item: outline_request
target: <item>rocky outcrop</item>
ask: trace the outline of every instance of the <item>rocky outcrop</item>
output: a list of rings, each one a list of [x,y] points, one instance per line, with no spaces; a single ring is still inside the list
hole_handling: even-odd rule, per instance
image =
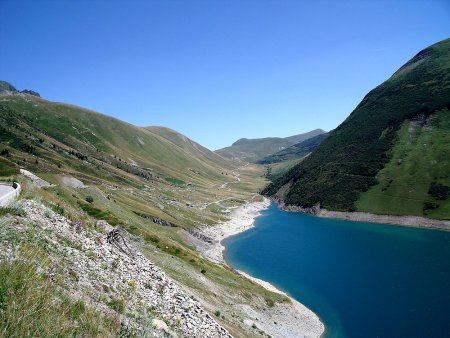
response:
[[[40,97],[40,94],[38,92],[31,90],[26,89],[24,90],[23,90],[19,93],[27,94],[35,96]]]
[[[9,83],[5,81],[0,81],[0,95],[22,94],[26,94],[35,96],[40,97],[40,95],[38,92],[31,90],[25,89],[21,91],[17,90],[14,86]]]
[[[0,81],[0,94],[3,94],[14,93],[18,92],[16,88],[12,85],[9,83],[5,81]]]
[[[152,219],[153,223],[163,226],[170,227],[177,227],[179,226],[175,224],[165,220],[157,217],[153,217]]]
[[[135,214],[145,219],[149,219],[154,223],[162,226],[169,227],[177,227],[179,226],[166,220],[143,213],[135,211],[133,211]]]
[[[211,237],[206,235],[201,232],[191,228],[186,229],[187,232],[196,238],[202,241],[210,244],[214,244],[216,241]]]
[[[284,200],[281,198],[274,196],[269,198],[271,200],[277,204],[282,210],[290,212],[299,212],[311,215],[317,215],[321,212],[320,204],[315,205],[311,207],[305,207],[297,205],[289,205],[285,204]]]
[[[144,322],[142,313],[150,311],[154,327],[158,327],[170,336],[199,337],[231,338],[232,336],[203,309],[199,302],[187,294],[162,271],[141,254],[125,232],[120,232],[130,251],[122,250],[110,240],[113,228],[105,221],[98,222],[94,228],[90,227],[82,221],[71,221],[34,201],[26,200],[21,203],[28,217],[16,221],[23,230],[32,229],[36,232],[33,236],[40,236],[47,246],[52,263],[47,273],[50,275],[58,270],[58,276],[53,275],[54,279],[62,280],[69,293],[86,300],[92,305],[104,312],[117,314],[124,326],[140,331]],[[3,241],[0,246],[0,253],[12,259],[21,251],[14,248],[14,244]],[[124,311],[116,311],[109,306],[112,301],[124,303]]]

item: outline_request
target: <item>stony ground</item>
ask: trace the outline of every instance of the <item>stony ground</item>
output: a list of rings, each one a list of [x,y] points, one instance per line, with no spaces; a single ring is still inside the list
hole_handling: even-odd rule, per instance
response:
[[[3,221],[0,234],[0,253],[10,259],[18,259],[23,251],[21,247],[26,243],[38,246],[50,256],[51,263],[44,270],[52,280],[75,297],[80,297],[93,306],[107,313],[117,312],[124,325],[134,330],[146,330],[145,326],[155,327],[163,336],[202,337],[232,337],[229,333],[212,318],[193,297],[189,296],[162,271],[136,250],[132,243],[124,232],[115,237],[115,241],[107,241],[107,235],[113,228],[107,223],[103,221],[93,224],[87,224],[81,221],[73,222],[34,201],[26,200],[20,203],[27,217],[12,219],[7,222]]]

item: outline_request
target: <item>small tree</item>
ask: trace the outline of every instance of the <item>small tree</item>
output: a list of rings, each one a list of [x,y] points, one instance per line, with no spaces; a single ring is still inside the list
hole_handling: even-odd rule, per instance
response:
[[[87,195],[86,200],[88,203],[93,203],[94,200],[92,196],[88,196]]]

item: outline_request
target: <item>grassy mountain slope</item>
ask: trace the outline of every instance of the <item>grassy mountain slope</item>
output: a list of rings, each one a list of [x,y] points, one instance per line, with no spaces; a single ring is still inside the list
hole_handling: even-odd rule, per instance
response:
[[[328,137],[329,133],[323,133],[293,145],[287,148],[273,154],[265,157],[256,163],[262,164],[266,164],[277,163],[290,160],[297,159],[305,156],[310,153],[319,146],[322,141]]]
[[[184,180],[202,180],[206,178],[216,179],[220,176],[220,169],[231,169],[230,164],[206,149],[199,150],[192,141],[186,142],[186,146],[183,148],[164,137],[146,128],[139,128],[110,117],[72,105],[53,103],[40,99],[28,96],[13,95],[3,97],[1,104],[3,120],[7,123],[14,123],[24,129],[38,132],[37,138],[51,138],[86,155],[93,156],[100,160],[107,161],[108,157],[115,156],[120,159],[123,164],[131,165],[135,164],[143,168],[150,168],[154,171],[164,173]],[[186,170],[188,168],[202,173],[202,177]],[[204,153],[210,153],[206,157]]]
[[[320,129],[315,129],[315,130],[305,133],[284,138],[272,137],[257,139],[248,139],[244,138],[239,140],[232,144],[232,146],[216,150],[216,153],[226,158],[236,160],[252,162],[256,162],[261,159],[293,145],[323,133],[325,132]]]
[[[149,131],[153,134],[157,135],[167,140],[181,149],[189,156],[196,159],[202,163],[200,163],[203,167],[207,162],[211,166],[216,167],[218,166],[229,169],[230,167],[230,161],[227,160],[215,153],[195,142],[191,140],[185,136],[175,131],[165,127],[157,127],[153,126],[144,128]]]
[[[412,121],[408,120],[403,123],[398,135],[397,142],[393,148],[390,160],[382,170],[377,174],[378,183],[362,194],[356,204],[359,210],[379,214],[386,213],[396,215],[404,214],[421,216],[425,214],[433,218],[450,219],[450,198],[443,198],[450,193],[449,187],[442,198],[433,191],[433,187],[445,186],[450,187],[450,111],[445,109],[427,117],[422,116]]]
[[[20,181],[24,191],[22,198],[37,199],[75,222],[82,221],[94,225],[96,220],[104,219],[114,226],[119,226],[138,238],[143,252],[157,265],[204,304],[210,314],[218,310],[223,314],[218,320],[236,336],[245,337],[259,336],[258,332],[242,324],[243,313],[234,304],[245,304],[262,308],[274,302],[283,302],[286,298],[270,292],[238,275],[225,267],[214,264],[201,256],[186,240],[187,233],[202,225],[210,225],[226,219],[227,208],[241,205],[245,201],[257,199],[256,193],[264,184],[263,169],[253,165],[237,168],[232,163],[181,135],[168,129],[159,127],[139,128],[104,115],[72,105],[50,102],[27,93],[8,93],[0,96],[0,171],[1,179],[12,179]],[[50,188],[37,188],[26,178],[18,174],[18,166],[29,170],[53,184]],[[162,226],[153,222],[152,217],[157,217],[172,223],[173,227]],[[70,182],[78,180],[85,184],[82,188],[66,183],[68,177]]]
[[[199,223],[212,223],[223,218],[208,207],[198,212],[193,212],[191,204],[200,207],[214,199],[248,196],[248,187],[253,184],[254,173],[249,171],[247,176],[243,176],[242,185],[236,185],[236,179],[232,174],[234,167],[232,163],[174,131],[160,127],[139,128],[111,117],[72,105],[50,102],[35,96],[24,94],[0,95],[0,141],[2,145],[1,151],[8,153],[4,158],[42,175],[53,183],[58,183],[61,175],[70,175],[89,185],[101,186],[122,195],[120,198],[127,203],[133,201],[136,211],[165,219],[187,227]],[[140,189],[140,193],[117,189],[119,185]],[[227,189],[219,188],[224,184],[238,189],[229,193]],[[146,203],[136,199],[137,194],[140,198],[145,194]],[[162,189],[163,193],[154,192]]]
[[[319,203],[322,207],[334,210],[355,210],[364,204],[355,204],[361,193],[366,191],[378,183],[377,174],[391,160],[393,148],[399,138],[398,133],[405,121],[417,118],[419,116],[430,116],[450,105],[450,38],[421,51],[395,73],[392,77],[369,93],[343,123],[330,133],[329,137],[306,159],[264,189],[263,193],[273,195],[284,186],[284,199],[289,204],[311,206]],[[380,207],[379,212],[389,212],[388,211]]]

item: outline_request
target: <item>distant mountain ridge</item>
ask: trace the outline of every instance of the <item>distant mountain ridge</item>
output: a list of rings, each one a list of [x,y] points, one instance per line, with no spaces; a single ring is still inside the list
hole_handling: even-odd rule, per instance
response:
[[[450,219],[450,201],[447,195],[435,191],[450,191],[450,38],[422,50],[383,83],[368,93],[343,123],[330,133],[329,137],[322,142],[313,153],[263,190],[264,194],[281,198],[288,204],[306,207],[318,206],[328,209],[342,211],[364,211],[383,214],[414,215]]]
[[[265,157],[303,141],[326,132],[321,129],[316,129],[309,132],[284,138],[276,137],[271,137],[256,139],[252,139],[242,138],[233,143],[230,147],[223,148],[215,151],[215,152],[223,157],[234,160],[253,162],[257,162]]]
[[[307,155],[316,149],[320,144],[324,140],[328,137],[329,133],[323,133],[300,142],[273,154],[265,157],[257,162],[259,164],[270,164],[277,163],[303,157]]]

